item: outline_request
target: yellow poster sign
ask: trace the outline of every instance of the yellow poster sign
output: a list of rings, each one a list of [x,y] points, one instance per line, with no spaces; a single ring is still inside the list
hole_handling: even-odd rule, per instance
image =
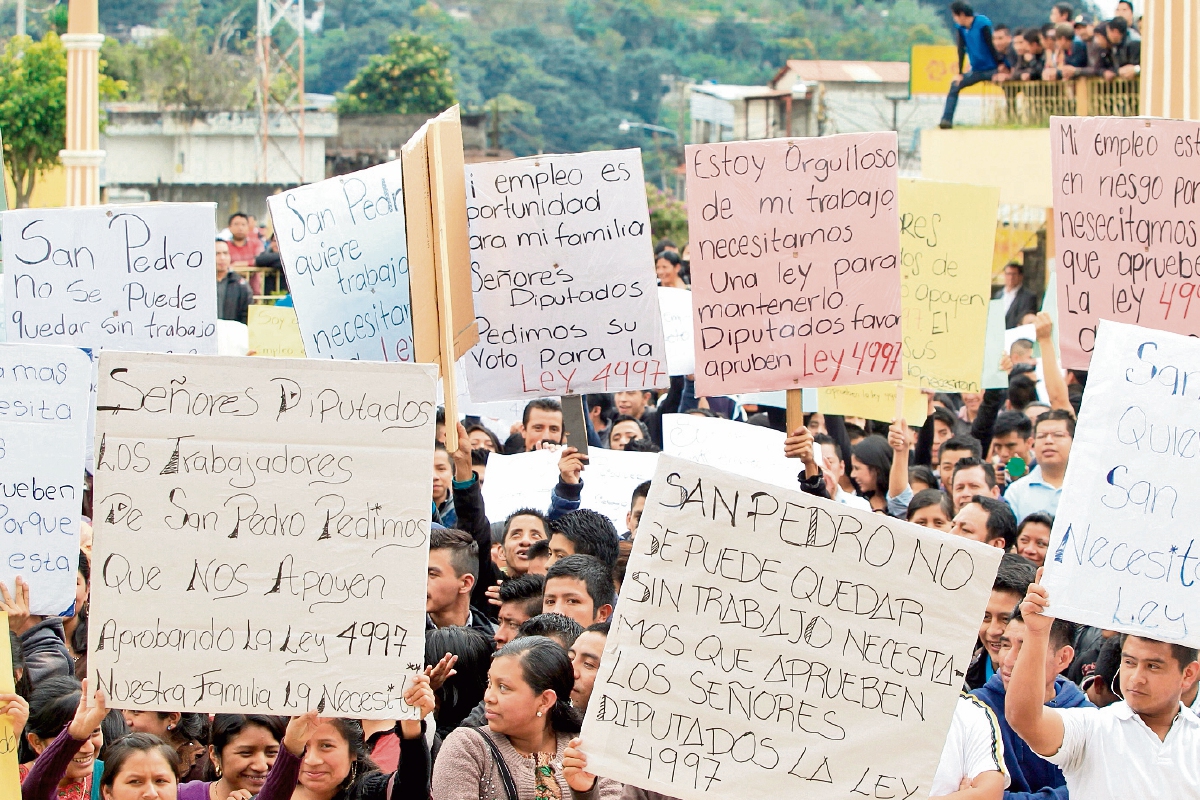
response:
[[[945,95],[949,90],[952,79],[958,74],[957,65],[957,47],[953,45],[914,45],[911,52],[910,71],[910,90],[912,95]],[[963,96],[988,94],[1002,96],[1004,91],[994,84],[987,82],[969,87],[961,92]],[[964,58],[964,69],[969,70],[969,64]]]
[[[991,271],[999,196],[999,188],[918,180],[900,180],[897,188],[901,221],[901,276],[903,383],[908,387],[948,392],[979,392],[991,283]]]
[[[305,351],[302,337],[298,324],[295,309],[290,307],[259,305],[251,305],[248,310],[249,349],[252,355],[274,357],[305,358]]]
[[[6,715],[0,714],[0,798],[17,798],[21,796],[18,760],[18,742],[11,721]],[[15,693],[11,650],[9,635],[2,635],[0,639],[0,693]]]
[[[865,384],[831,387],[818,389],[818,407],[821,412],[874,420],[891,421],[895,417],[898,382],[878,382]],[[910,426],[922,426],[927,418],[928,402],[926,395],[918,389],[904,388],[904,417]]]

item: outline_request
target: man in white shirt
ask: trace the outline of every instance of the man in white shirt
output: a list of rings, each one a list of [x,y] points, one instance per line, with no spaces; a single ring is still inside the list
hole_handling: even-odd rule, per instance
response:
[[[930,791],[929,797],[969,797],[973,800],[1001,800],[1004,790],[1009,784],[1009,777],[1005,770],[1003,743],[997,720],[989,707],[976,697],[964,694],[959,698]]]
[[[1200,799],[1200,719],[1180,702],[1183,694],[1194,685],[1200,672],[1196,649],[1131,635],[1124,638],[1119,679],[1124,700],[1101,709],[1087,708],[1052,709],[1043,705],[1045,687],[1044,668],[1052,619],[1044,614],[1050,607],[1047,591],[1039,583],[1031,584],[1020,610],[1026,623],[1026,637],[1009,681],[1005,709],[1007,722],[1034,752],[1062,769],[1070,796],[1090,800],[1113,800],[1128,798]]]

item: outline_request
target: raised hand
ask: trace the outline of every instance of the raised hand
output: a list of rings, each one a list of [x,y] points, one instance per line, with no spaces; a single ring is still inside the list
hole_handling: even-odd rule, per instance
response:
[[[21,576],[17,576],[15,580],[15,589],[11,594],[4,582],[0,582],[0,610],[8,615],[8,623],[10,631],[19,636],[31,628],[34,623],[30,617],[29,586]]]
[[[289,752],[298,757],[302,755],[309,740],[317,728],[327,721],[319,716],[319,712],[314,710],[290,719],[284,735],[283,744]]]
[[[581,738],[573,738],[565,749],[562,763],[564,777],[569,786],[577,792],[589,792],[594,786],[596,779],[595,775],[586,771],[587,765],[587,758],[581,749]]]
[[[96,705],[88,707],[88,699],[89,681],[85,678],[82,683],[81,697],[74,716],[68,727],[68,731],[71,737],[79,741],[87,740],[96,731],[107,714],[106,699],[101,691],[95,691],[93,698]]]
[[[15,737],[20,740],[25,725],[29,716],[29,706],[27,701],[19,695],[14,693],[0,693],[0,714],[7,716],[12,726]]]

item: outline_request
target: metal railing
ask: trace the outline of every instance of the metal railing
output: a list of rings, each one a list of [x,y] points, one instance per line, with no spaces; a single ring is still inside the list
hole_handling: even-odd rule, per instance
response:
[[[987,97],[984,109],[984,125],[999,126],[1040,127],[1048,126],[1050,116],[1136,116],[1139,112],[1139,81],[1135,79],[1106,80],[1099,78],[1082,78],[1062,81],[1012,81],[1001,84],[1003,98],[993,94]]]

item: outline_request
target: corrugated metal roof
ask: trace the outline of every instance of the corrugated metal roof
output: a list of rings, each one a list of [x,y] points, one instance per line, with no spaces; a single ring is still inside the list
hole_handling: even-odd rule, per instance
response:
[[[909,83],[910,67],[908,62],[862,61],[804,60],[788,60],[786,70],[795,74],[801,80],[828,83],[901,83],[905,84]]]
[[[790,92],[783,90],[779,90],[766,86],[737,85],[719,84],[698,84],[690,87],[692,91],[710,95],[726,101],[753,98],[778,97],[787,96]]]

